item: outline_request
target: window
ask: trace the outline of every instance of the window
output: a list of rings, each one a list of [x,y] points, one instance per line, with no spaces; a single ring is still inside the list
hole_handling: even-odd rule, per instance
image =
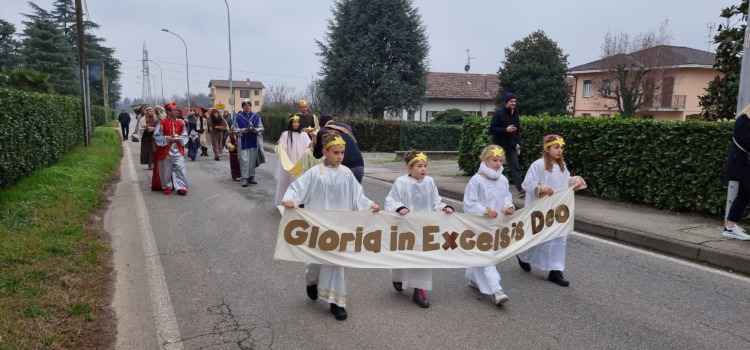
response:
[[[434,118],[434,116],[439,112],[437,111],[426,111],[425,116],[426,117],[426,121],[429,121]]]
[[[249,90],[245,89],[241,89],[240,92],[240,98],[249,98],[250,95]]]
[[[611,80],[609,79],[604,79],[602,82],[601,90],[600,92],[603,97],[609,97],[611,92]]]
[[[254,90],[254,94],[255,96],[259,96],[259,90],[255,89],[257,90]]]
[[[590,98],[592,94],[592,81],[590,80],[584,80],[583,83],[583,97],[586,98]]]
[[[610,114],[600,114],[600,117],[609,117],[612,115]]]
[[[581,113],[581,116],[585,117],[589,117],[592,115],[589,113]]]
[[[254,105],[257,106],[259,106],[259,102],[257,99],[255,102],[254,100]]]

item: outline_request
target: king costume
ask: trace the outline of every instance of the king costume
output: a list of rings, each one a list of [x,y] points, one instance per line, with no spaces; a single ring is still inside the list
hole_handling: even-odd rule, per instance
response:
[[[262,147],[262,135],[264,128],[260,116],[252,111],[247,112],[242,111],[237,114],[236,119],[237,124],[235,131],[240,144],[239,151],[240,170],[242,179],[242,186],[246,187],[248,183],[257,184],[254,180],[256,167],[260,165],[259,156],[259,148]],[[254,128],[257,132],[251,132],[243,133],[241,130],[245,128],[251,129]],[[244,107],[246,102],[242,102]]]
[[[184,148],[188,142],[187,129],[182,121],[171,117],[160,120],[154,131],[153,137],[157,147],[156,153],[158,174],[160,178],[162,188],[165,194],[170,194],[172,190],[177,190],[179,194],[185,195],[187,192],[188,181],[184,159]],[[176,140],[178,142],[170,142]]]

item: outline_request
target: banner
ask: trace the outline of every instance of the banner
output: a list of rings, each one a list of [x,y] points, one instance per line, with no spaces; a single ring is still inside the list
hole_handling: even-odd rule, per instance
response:
[[[430,212],[400,214],[388,212],[355,211],[349,212],[302,209],[286,209],[280,206],[282,213],[274,256],[275,259],[359,268],[458,268],[476,266],[490,266],[540,243],[569,234],[573,230],[574,218],[574,193],[572,187],[543,198],[511,215],[500,215],[496,218],[460,213]]]

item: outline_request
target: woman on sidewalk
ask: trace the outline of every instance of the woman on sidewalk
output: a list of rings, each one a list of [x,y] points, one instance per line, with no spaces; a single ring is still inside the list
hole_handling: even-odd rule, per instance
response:
[[[139,122],[142,133],[140,143],[141,141],[140,158],[140,164],[147,164],[150,171],[153,167],[155,160],[156,145],[153,136],[155,128],[158,123],[154,109],[149,106],[146,110],[146,114]]]
[[[210,110],[209,115],[208,124],[210,132],[210,137],[212,148],[214,155],[214,159],[217,161],[222,158],[223,145],[222,141],[225,131],[227,127],[226,121],[223,119],[218,110],[214,108]]]
[[[741,219],[746,208],[750,202],[750,105],[747,105],[735,119],[733,133],[733,140],[727,160],[724,176],[725,181],[737,181],[739,185],[737,195],[732,203],[726,218],[726,224],[722,236],[728,238],[743,240],[750,240],[750,236],[737,224]]]

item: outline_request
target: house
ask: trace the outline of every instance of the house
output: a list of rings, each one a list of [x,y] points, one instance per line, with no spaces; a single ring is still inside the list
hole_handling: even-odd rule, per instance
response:
[[[234,110],[236,112],[242,110],[241,103],[245,100],[249,100],[253,103],[252,112],[258,112],[262,109],[263,103],[263,95],[264,85],[260,82],[247,79],[232,82],[235,97],[234,99],[235,103]],[[224,105],[223,109],[231,111],[230,100],[229,80],[217,80],[211,79],[208,86],[210,90],[209,95],[212,108],[218,108]]]
[[[428,87],[425,100],[418,110],[404,113],[396,117],[405,120],[429,121],[439,112],[454,108],[463,110],[478,116],[490,115],[495,109],[494,99],[499,88],[496,74],[476,74],[460,73],[428,72],[427,77],[427,83]]]
[[[699,96],[704,94],[708,84],[719,72],[713,68],[715,54],[705,51],[684,47],[661,45],[628,54],[619,54],[571,68],[569,73],[574,77],[574,82],[572,110],[575,116],[611,116],[617,113],[616,100],[605,98],[615,96],[616,82],[615,76],[609,69],[618,65],[642,67],[653,67],[652,71],[644,77],[642,83],[645,100],[642,107],[635,112],[637,116],[654,119],[683,121],[700,113]]]

